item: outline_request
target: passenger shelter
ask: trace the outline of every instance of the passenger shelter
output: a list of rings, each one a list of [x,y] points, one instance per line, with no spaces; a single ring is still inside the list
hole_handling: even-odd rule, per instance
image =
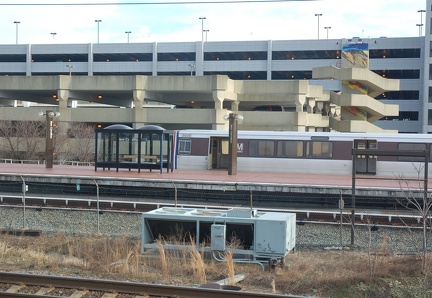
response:
[[[139,173],[141,169],[159,170],[161,174],[164,168],[173,171],[173,132],[167,131],[162,127],[155,125],[146,125],[137,129],[133,129],[127,125],[115,124],[104,128],[95,130],[95,172],[99,168],[107,169],[115,168],[118,173],[118,168],[137,169]]]

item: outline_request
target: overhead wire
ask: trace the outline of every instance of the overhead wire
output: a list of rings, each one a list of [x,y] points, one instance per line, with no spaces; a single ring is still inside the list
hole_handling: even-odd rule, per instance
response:
[[[317,1],[315,0],[233,0],[221,1],[216,0],[212,1],[177,1],[145,2],[118,2],[116,3],[112,2],[90,3],[0,3],[0,6],[109,6],[113,5],[117,6],[124,5],[181,5],[204,4],[231,4],[254,3],[263,3],[286,2],[296,2]]]

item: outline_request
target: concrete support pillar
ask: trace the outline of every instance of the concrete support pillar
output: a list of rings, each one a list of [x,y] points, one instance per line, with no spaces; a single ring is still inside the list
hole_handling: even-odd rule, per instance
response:
[[[336,107],[335,105],[331,105],[330,107],[329,116],[334,118],[336,115]]]
[[[146,91],[144,90],[135,89],[134,91],[133,89],[133,101],[134,105],[133,112],[133,128],[138,128],[144,126],[147,120],[147,110],[143,109],[144,103],[144,101],[146,97]]]
[[[323,102],[323,107],[322,111],[324,115],[329,116],[330,116],[330,112],[331,110],[329,102],[325,102],[324,104]]]
[[[296,112],[303,112],[303,108],[306,101],[306,97],[303,95],[299,95],[299,96],[296,101]]]
[[[315,126],[308,126],[307,129],[308,132],[315,132],[316,130]]]
[[[62,122],[71,122],[71,109],[69,104],[68,106],[69,99],[69,95],[70,91],[66,89],[61,89],[57,90],[57,98],[59,105],[60,118]]]
[[[297,131],[300,132],[305,132],[306,131],[306,127],[302,125],[298,125],[300,126],[297,126]]]
[[[314,111],[315,114],[322,114],[324,106],[324,103],[322,102],[316,102],[315,108]]]
[[[225,96],[223,91],[222,91],[217,90],[212,92],[213,94],[213,99],[215,102],[215,108],[216,110],[221,109],[223,109],[223,104]]]
[[[307,101],[307,112],[310,113],[314,113],[315,103],[316,105],[316,99],[314,98],[308,98]]]
[[[341,107],[339,106],[335,106],[334,108],[334,112],[333,117],[336,118],[341,119]]]
[[[231,101],[231,111],[236,112],[238,112],[239,104],[239,102],[237,101]]]
[[[229,115],[229,111],[225,109],[216,109],[212,111],[215,113],[215,122],[212,126],[212,129],[215,130],[228,130],[229,126],[229,121],[225,120],[224,117],[225,116]]]

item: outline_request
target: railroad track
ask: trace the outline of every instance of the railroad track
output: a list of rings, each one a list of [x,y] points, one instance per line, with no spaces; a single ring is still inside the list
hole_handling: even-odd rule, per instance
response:
[[[258,298],[277,298],[281,297],[288,298],[299,298],[304,296],[271,294],[226,290],[203,288],[173,286],[109,280],[90,279],[42,275],[29,274],[5,272],[0,272],[0,296],[15,297],[68,297],[81,298],[92,297],[113,298],[117,297],[126,298],[130,297],[141,298],[164,298],[168,297],[185,298],[233,298],[237,297]]]
[[[93,198],[86,199],[80,198],[64,198],[42,197],[27,197],[24,204],[23,196],[6,195],[8,196],[0,196],[0,205],[18,207],[35,208],[39,210],[46,209],[81,209],[105,212],[135,212],[139,213],[148,211],[163,207],[172,207],[176,205],[170,201],[162,201],[156,202],[146,201],[114,200],[97,200]],[[373,225],[402,227],[407,226],[412,227],[421,226],[419,213],[414,212],[410,212],[402,210],[363,210],[356,209],[355,214],[357,223],[367,223]],[[261,208],[260,206],[259,210],[269,212],[287,212],[296,213],[297,217],[297,222],[301,224],[310,222],[320,223],[351,224],[351,210],[349,207],[342,210],[338,209],[286,208]],[[180,204],[181,207],[195,208],[224,209],[237,206],[223,206],[192,204]]]

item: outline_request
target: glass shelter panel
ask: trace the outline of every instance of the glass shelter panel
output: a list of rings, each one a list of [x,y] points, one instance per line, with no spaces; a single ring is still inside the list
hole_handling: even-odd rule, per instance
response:
[[[120,125],[113,125],[116,127],[112,127],[96,130],[96,149],[95,147],[96,156],[95,171],[98,167],[107,168],[114,168],[118,171],[119,168],[137,169],[160,170],[161,174],[163,168],[169,169],[173,170],[172,156],[173,136],[173,132],[167,132],[158,126],[134,130],[129,127]]]

